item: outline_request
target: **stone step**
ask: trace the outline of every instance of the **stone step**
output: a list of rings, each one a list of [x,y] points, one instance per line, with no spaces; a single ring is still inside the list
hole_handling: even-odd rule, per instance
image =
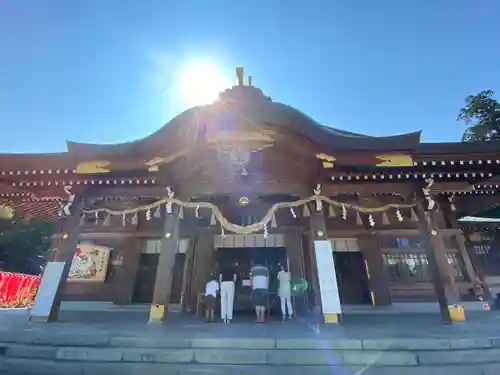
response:
[[[161,335],[129,335],[125,336],[85,334],[74,334],[32,330],[25,330],[15,333],[0,335],[0,373],[11,374],[19,373],[26,374],[105,374],[193,374],[197,373],[220,374],[276,374],[286,370],[286,375],[301,374],[339,374],[346,375],[363,373],[364,375],[389,374],[407,375],[434,374],[473,375],[500,374],[500,337],[473,338],[367,339],[363,340],[347,339],[239,338],[189,338]]]
[[[284,366],[240,365],[184,365],[152,363],[119,363],[65,362],[58,362],[43,360],[9,359],[0,359],[0,374],[4,375],[116,375],[191,375],[210,374],[219,375],[274,375],[278,374],[297,375],[403,375],[498,375],[500,371],[500,365],[496,364],[437,366],[415,366],[411,367],[391,366],[343,366],[339,365],[325,366],[300,366],[292,365]]]
[[[435,349],[431,350],[415,349],[408,350],[352,349],[340,349],[303,347],[299,349],[275,349],[225,348],[208,348],[194,347],[186,348],[129,347],[96,347],[74,346],[56,346],[46,345],[3,343],[0,347],[0,358],[7,359],[23,358],[56,361],[135,363],[139,362],[152,363],[226,365],[269,365],[276,366],[293,365],[326,366],[342,365],[349,366],[397,366],[446,365],[500,363],[500,348],[472,349]]]
[[[113,348],[132,347],[180,349],[239,349],[270,350],[274,349],[305,350],[326,349],[349,350],[369,350],[390,351],[394,350],[411,351],[421,351],[465,349],[491,349],[500,348],[500,337],[450,338],[415,338],[347,339],[281,338],[186,338],[168,334],[162,335],[124,335],[120,336],[101,334],[62,333],[42,331],[25,331],[0,334],[0,347],[11,344],[83,347],[108,347]]]

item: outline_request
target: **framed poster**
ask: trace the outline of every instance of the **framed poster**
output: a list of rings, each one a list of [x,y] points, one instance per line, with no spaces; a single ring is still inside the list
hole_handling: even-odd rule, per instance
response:
[[[70,282],[103,282],[105,281],[111,249],[107,247],[88,243],[84,243],[78,245],[74,256],[72,262],[67,281]]]
[[[341,314],[341,307],[334,261],[332,245],[330,240],[319,240],[314,242],[317,268],[322,307],[323,314]]]

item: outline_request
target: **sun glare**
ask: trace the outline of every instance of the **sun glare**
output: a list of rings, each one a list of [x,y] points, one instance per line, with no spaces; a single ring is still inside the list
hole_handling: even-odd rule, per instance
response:
[[[231,86],[230,82],[224,74],[221,68],[216,64],[210,61],[194,61],[185,65],[180,69],[179,73],[176,93],[183,106],[190,107],[198,105],[210,104],[216,100],[220,92]]]

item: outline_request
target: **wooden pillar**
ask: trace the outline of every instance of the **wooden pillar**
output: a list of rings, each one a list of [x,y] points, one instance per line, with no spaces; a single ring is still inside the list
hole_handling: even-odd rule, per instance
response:
[[[190,299],[189,295],[189,291],[191,287],[193,266],[193,259],[194,251],[196,244],[196,235],[191,235],[189,242],[189,246],[186,252],[186,256],[184,265],[182,285],[181,292],[181,304],[182,312],[185,313],[189,304]]]
[[[221,235],[220,234],[215,234],[215,228],[199,228],[197,239],[196,248],[194,249],[193,270],[191,284],[191,290],[190,303],[193,309],[196,310],[197,306],[199,292],[200,293],[204,292],[207,281],[211,273],[214,269],[214,235]]]
[[[455,245],[464,263],[465,269],[467,273],[468,279],[475,285],[478,276],[474,267],[470,256],[468,252],[464,236],[461,234],[456,234],[452,236],[453,245]]]
[[[419,231],[424,244],[425,251],[428,261],[432,279],[443,322],[450,324],[454,321],[461,321],[465,319],[463,313],[463,308],[460,303],[460,298],[451,267],[448,262],[444,243],[433,217],[434,212],[425,211],[421,203],[418,203],[415,208],[419,221]]]
[[[392,304],[388,285],[387,274],[380,249],[378,243],[377,238],[375,234],[369,234],[358,238],[358,244],[363,256],[365,262],[365,266],[370,288],[372,304],[378,306],[383,306]]]
[[[470,251],[467,243],[467,239],[462,231],[457,219],[456,213],[452,210],[450,202],[442,202],[441,204],[444,208],[444,213],[453,228],[461,231],[461,233],[453,236],[452,240],[462,258],[468,277],[472,284],[474,291],[481,287],[480,283],[482,283],[483,297],[487,299],[491,298],[490,291],[485,281],[483,273],[475,266],[479,263],[476,258],[476,254]]]
[[[289,271],[293,280],[303,280],[305,276],[304,273],[304,266],[301,234],[298,228],[286,228],[283,233],[284,235],[284,242],[289,262]],[[306,295],[294,297],[295,312],[299,312],[303,310],[306,305]]]
[[[318,276],[314,283],[318,283],[315,287],[319,290],[315,294],[315,307],[321,307],[322,315],[325,323],[339,323],[340,313],[340,300],[334,262],[332,247],[327,235],[325,219],[323,211],[319,211],[313,210],[310,221],[311,227],[311,237],[313,241],[314,258]],[[338,306],[338,309],[332,309],[334,305]]]
[[[489,287],[486,282],[485,276],[480,266],[478,266],[480,263],[469,241],[467,236],[462,232],[462,233],[454,236],[455,242],[464,262],[465,267],[471,282],[472,282],[474,289],[481,288],[483,293],[482,297],[486,300],[490,300],[492,298],[491,291]]]
[[[62,266],[62,271],[57,282],[56,289],[54,295],[50,292],[46,294],[48,298],[53,295],[52,300],[46,301],[50,306],[50,311],[46,316],[45,314],[39,315],[36,308],[32,309],[30,320],[48,322],[57,320],[59,315],[60,307],[72,262],[79,240],[79,227],[82,199],[81,195],[77,194],[74,198],[73,203],[70,208],[70,215],[64,219],[61,236],[58,244],[58,248],[54,255],[52,262],[47,263],[45,271],[51,267],[51,263],[64,263]],[[48,272],[44,272],[40,284],[39,295],[41,295],[45,277],[51,277]]]
[[[175,260],[175,255],[179,247],[179,207],[174,206],[171,214],[167,214],[164,220],[164,226],[163,235],[160,241],[160,252],[157,269],[152,301],[149,319],[149,323],[159,323],[164,321],[168,312],[168,302],[170,298],[173,274],[173,268]]]
[[[475,244],[471,241],[470,236],[467,232],[463,231],[461,237],[463,239],[463,243],[470,257],[477,275],[483,283],[485,282],[486,276],[484,268],[481,263],[481,262],[478,258],[476,251],[474,251],[474,246]],[[489,294],[489,289],[488,292]]]
[[[124,305],[132,303],[132,298],[141,251],[142,249],[143,241],[135,238],[127,238],[123,241],[121,249],[119,249],[119,253],[122,258],[122,262],[119,266],[116,271],[114,283],[116,287],[113,299],[113,304]]]
[[[313,292],[313,300],[312,302],[315,309],[321,309],[321,295],[320,291],[318,273],[316,259],[315,244],[314,240],[322,238],[325,239],[327,236],[326,223],[322,212],[313,212],[310,218],[310,239],[309,243],[310,249],[309,253],[310,257],[311,277],[310,283],[310,287]],[[324,233],[320,238],[317,233]]]

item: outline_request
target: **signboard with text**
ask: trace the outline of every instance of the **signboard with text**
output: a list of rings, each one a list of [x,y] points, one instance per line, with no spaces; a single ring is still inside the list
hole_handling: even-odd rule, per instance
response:
[[[316,260],[323,314],[341,314],[341,306],[339,294],[336,274],[331,241],[327,240],[314,241]]]

